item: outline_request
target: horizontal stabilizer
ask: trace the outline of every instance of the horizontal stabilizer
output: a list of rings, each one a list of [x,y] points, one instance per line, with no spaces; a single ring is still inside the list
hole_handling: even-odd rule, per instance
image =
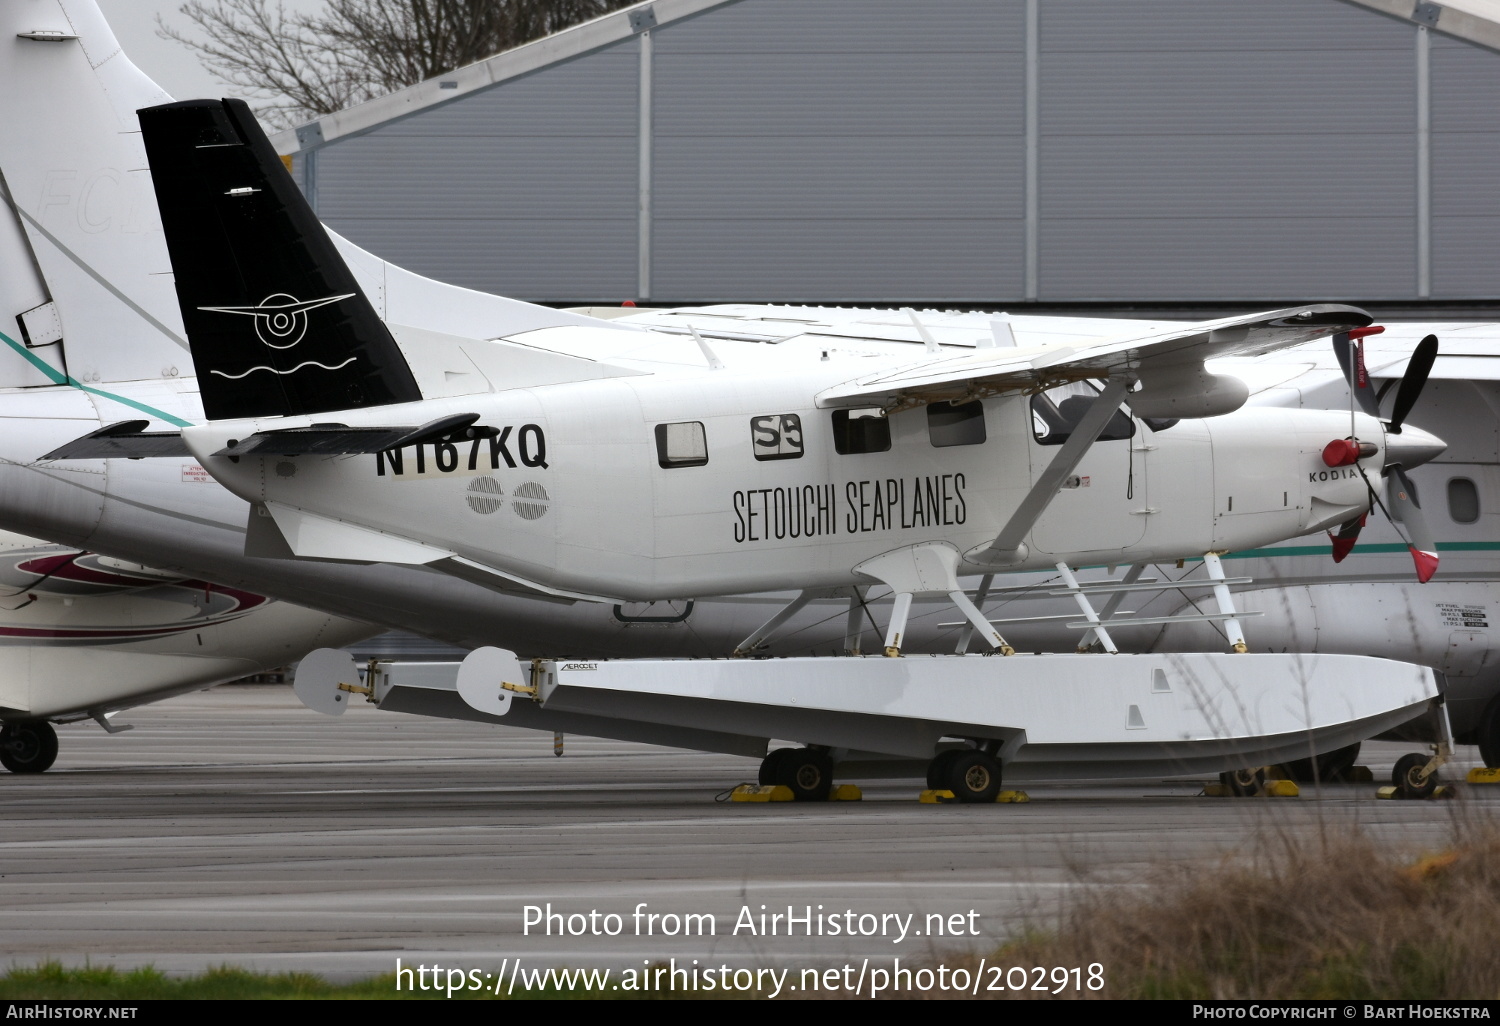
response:
[[[421,426],[355,427],[339,424],[324,424],[256,433],[217,452],[216,456],[273,455],[342,455],[373,454],[403,447],[446,441],[453,442],[491,436],[499,431],[495,428],[474,426],[479,414],[459,414],[432,421]]]
[[[64,460],[110,458],[186,457],[191,455],[179,432],[147,432],[143,430],[150,423],[144,420],[120,421],[106,426],[63,445],[42,456],[41,460]]]
[[[1371,323],[1371,316],[1358,308],[1337,304],[1318,304],[1180,326],[1148,335],[1109,339],[1053,350],[986,348],[953,356],[939,356],[892,371],[879,372],[826,389],[817,396],[818,407],[881,406],[892,410],[941,401],[967,401],[985,396],[1026,392],[1070,381],[1107,378],[1121,373],[1138,377],[1146,390],[1153,387],[1153,377],[1161,377],[1167,386],[1184,379],[1189,389],[1202,386],[1187,370],[1199,368],[1205,360],[1231,356],[1256,356]],[[1226,413],[1234,404],[1231,397],[1213,410]]]

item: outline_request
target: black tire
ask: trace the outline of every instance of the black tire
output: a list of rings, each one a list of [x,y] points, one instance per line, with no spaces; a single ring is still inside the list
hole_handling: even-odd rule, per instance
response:
[[[758,773],[758,783],[763,786],[779,783],[779,767],[789,753],[793,753],[796,749],[784,748],[779,748],[768,753],[761,762]]]
[[[1420,771],[1429,763],[1429,757],[1420,753],[1410,753],[1401,757],[1396,763],[1392,772],[1392,782],[1404,798],[1417,799],[1430,797],[1436,790],[1439,782],[1438,774],[1435,772],[1428,776],[1425,781],[1420,778]]]
[[[58,742],[55,730],[47,721],[20,721],[6,723],[0,730],[0,764],[13,773],[42,773],[52,766],[58,753]]]
[[[1257,767],[1225,772],[1220,773],[1220,783],[1231,795],[1239,797],[1250,797],[1263,793],[1266,781],[1265,768]]]
[[[809,801],[824,802],[828,800],[832,789],[833,762],[825,753],[809,748],[780,750],[786,753],[780,757],[775,766],[776,778],[773,782],[790,788],[796,801]]]
[[[965,754],[966,749],[949,749],[938,753],[929,763],[926,776],[927,787],[931,790],[943,790],[948,789],[948,773],[947,768],[955,758]]]
[[[1307,758],[1287,761],[1281,764],[1281,768],[1289,778],[1299,783],[1335,782],[1354,765],[1361,748],[1361,742],[1321,754],[1314,758]]]
[[[977,749],[959,750],[945,766],[945,789],[952,791],[957,801],[961,803],[994,803],[1001,789],[1002,779],[1000,763],[989,754]]]
[[[1500,696],[1496,696],[1487,706],[1482,714],[1475,732],[1482,760],[1487,767],[1500,769]]]

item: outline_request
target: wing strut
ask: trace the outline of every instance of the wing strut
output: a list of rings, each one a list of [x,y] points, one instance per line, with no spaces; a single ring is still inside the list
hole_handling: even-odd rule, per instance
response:
[[[1112,378],[1090,406],[1059,451],[990,545],[965,553],[965,560],[976,563],[1003,564],[1018,562],[1026,557],[1021,544],[1062,486],[1117,411],[1133,384],[1129,378]]]

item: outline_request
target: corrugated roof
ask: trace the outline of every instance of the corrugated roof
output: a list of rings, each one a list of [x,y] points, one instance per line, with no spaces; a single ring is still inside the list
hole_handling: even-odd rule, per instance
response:
[[[387,123],[605,47],[629,39],[644,30],[667,24],[740,0],[647,0],[487,59],[270,136],[279,154],[289,154],[309,150],[334,140],[370,131]]]

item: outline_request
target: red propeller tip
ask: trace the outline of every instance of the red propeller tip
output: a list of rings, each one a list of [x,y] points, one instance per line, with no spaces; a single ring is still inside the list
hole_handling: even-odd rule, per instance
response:
[[[1437,553],[1418,549],[1413,546],[1408,546],[1414,561],[1419,582],[1425,584],[1434,576],[1439,564],[1439,557]]]
[[[1330,534],[1330,538],[1332,545],[1332,557],[1335,563],[1341,562],[1353,549],[1357,541],[1357,536],[1341,537]]]

